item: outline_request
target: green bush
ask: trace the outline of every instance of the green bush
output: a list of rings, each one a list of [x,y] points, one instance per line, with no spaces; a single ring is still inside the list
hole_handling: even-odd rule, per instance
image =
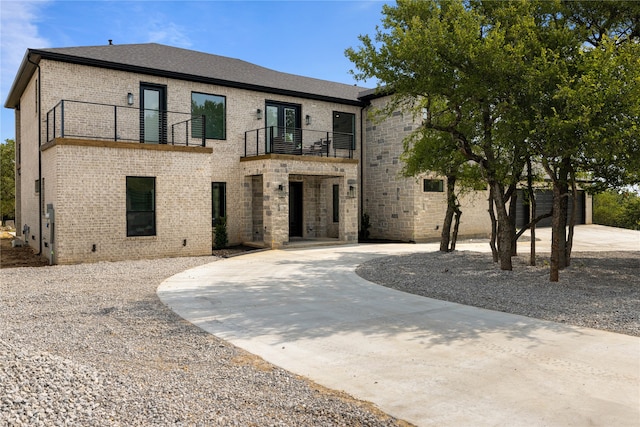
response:
[[[636,230],[640,230],[640,196],[629,191],[621,192],[608,191],[594,195],[593,208],[593,223],[598,224]]]
[[[226,217],[221,217],[216,221],[215,228],[214,249],[222,249],[228,247],[228,238],[226,224]]]

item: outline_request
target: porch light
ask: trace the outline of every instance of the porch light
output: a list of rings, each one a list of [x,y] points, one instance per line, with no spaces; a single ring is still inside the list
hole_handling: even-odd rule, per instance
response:
[[[133,95],[130,91],[127,95],[127,102],[129,106],[132,106],[134,101],[133,96]]]
[[[305,121],[306,125],[310,125],[311,123],[311,117],[310,115],[306,115],[305,117]]]
[[[262,110],[258,108],[256,111],[256,118],[257,120],[261,120],[262,118]]]

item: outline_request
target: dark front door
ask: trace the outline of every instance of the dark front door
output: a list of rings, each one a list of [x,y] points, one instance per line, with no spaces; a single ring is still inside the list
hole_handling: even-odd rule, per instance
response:
[[[289,237],[303,237],[303,182],[289,182]]]
[[[141,134],[140,136],[141,142],[155,144],[167,142],[166,119],[166,87],[158,85],[142,84],[140,88],[140,128]]]
[[[291,154],[299,150],[301,141],[301,132],[300,105],[279,103],[267,101],[266,108],[266,144],[267,142],[266,152],[270,152],[284,154]]]

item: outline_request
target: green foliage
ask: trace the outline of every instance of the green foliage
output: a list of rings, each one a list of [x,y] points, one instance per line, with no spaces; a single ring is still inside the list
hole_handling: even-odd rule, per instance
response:
[[[506,209],[510,196],[522,178],[524,166],[529,159],[542,164],[557,193],[559,206],[554,212],[561,218],[566,205],[566,194],[578,175],[587,176],[596,183],[597,189],[640,183],[640,2],[628,1],[603,2],[548,0],[482,1],[478,0],[398,0],[396,5],[383,5],[383,20],[374,37],[360,36],[361,47],[346,49],[346,55],[355,65],[354,76],[360,80],[375,78],[379,81],[379,92],[391,95],[391,101],[373,114],[382,120],[400,109],[424,120],[404,142],[405,176],[430,170],[455,177],[469,161],[475,163],[489,186],[497,217],[501,268],[511,269],[510,258],[506,252],[514,236],[513,221]],[[555,236],[565,232],[565,226],[557,221]],[[554,250],[566,251],[557,244]]]
[[[216,220],[215,228],[214,249],[222,249],[228,247],[228,238],[226,222],[226,217],[221,217]]]
[[[4,224],[4,219],[13,219],[15,216],[15,141],[8,138],[5,142],[0,144],[0,218]]]
[[[593,204],[593,223],[598,224],[636,230],[640,230],[640,196],[631,192],[622,192],[608,191],[594,195]]]

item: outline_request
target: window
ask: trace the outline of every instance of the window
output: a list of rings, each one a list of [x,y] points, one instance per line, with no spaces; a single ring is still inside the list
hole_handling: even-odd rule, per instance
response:
[[[333,185],[333,222],[339,222],[339,185]]]
[[[127,236],[152,236],[156,235],[155,209],[155,177],[126,177],[126,205],[127,227]]]
[[[431,179],[424,179],[423,184],[423,191],[426,192],[442,192],[444,191],[443,184],[443,180]]]
[[[215,226],[218,219],[226,216],[226,182],[212,182],[212,225]]]
[[[191,105],[193,121],[192,130],[192,138],[202,138],[202,127],[200,118],[203,114],[205,117],[205,138],[210,139],[217,139],[221,140],[226,139],[226,97],[222,96],[192,92],[192,96]]]
[[[355,150],[355,114],[340,112],[333,112],[334,147],[338,149],[344,149]]]

